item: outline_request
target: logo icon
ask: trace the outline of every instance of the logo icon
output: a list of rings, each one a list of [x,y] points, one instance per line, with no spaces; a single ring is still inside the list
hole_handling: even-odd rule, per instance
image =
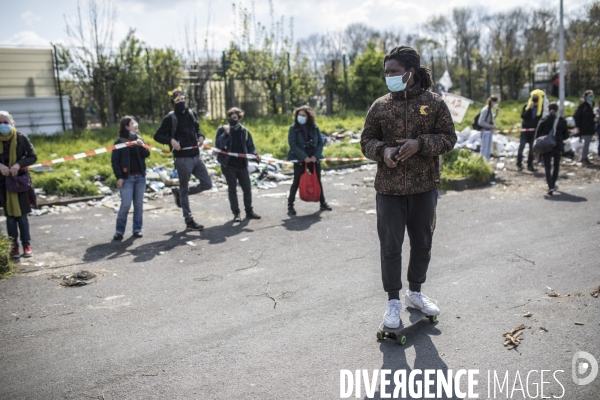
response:
[[[590,353],[579,351],[574,354],[572,361],[572,377],[574,383],[581,386],[586,385],[590,383],[597,377],[598,373],[598,362]],[[579,377],[588,373],[590,373],[585,377]]]
[[[428,115],[425,110],[429,107],[427,106],[420,106],[420,114],[423,115]]]

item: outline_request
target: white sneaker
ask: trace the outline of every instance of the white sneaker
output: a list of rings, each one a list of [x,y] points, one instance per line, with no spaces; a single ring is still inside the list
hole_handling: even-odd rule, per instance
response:
[[[388,301],[387,308],[383,320],[383,326],[394,329],[399,327],[400,323],[400,313],[402,309],[402,306],[399,300],[393,299]]]
[[[425,295],[420,292],[414,292],[407,290],[405,297],[405,306],[408,307],[414,308],[421,311],[427,315],[431,315],[432,316],[441,314],[440,311],[436,304],[435,304]]]

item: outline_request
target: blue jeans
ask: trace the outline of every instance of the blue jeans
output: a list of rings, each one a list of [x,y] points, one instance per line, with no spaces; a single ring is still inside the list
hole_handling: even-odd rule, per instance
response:
[[[123,184],[120,190],[121,201],[121,205],[118,213],[116,225],[116,233],[124,235],[127,221],[127,216],[132,203],[133,202],[134,209],[133,216],[133,233],[142,232],[143,214],[143,206],[144,194],[146,186],[146,180],[144,176],[140,175],[133,175],[123,181]]]
[[[490,159],[491,152],[492,146],[493,132],[490,130],[482,130],[481,133],[481,146],[480,155],[483,156],[488,162]]]
[[[21,241],[23,245],[30,245],[30,230],[27,215],[23,215],[19,217],[6,216],[6,220],[7,228],[8,237],[12,238],[14,245],[18,244],[19,231],[20,235]]]

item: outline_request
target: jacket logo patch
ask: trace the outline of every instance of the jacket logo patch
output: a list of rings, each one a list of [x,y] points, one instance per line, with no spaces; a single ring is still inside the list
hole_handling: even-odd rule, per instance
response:
[[[425,110],[429,107],[427,106],[420,106],[420,114],[423,115],[428,115]]]

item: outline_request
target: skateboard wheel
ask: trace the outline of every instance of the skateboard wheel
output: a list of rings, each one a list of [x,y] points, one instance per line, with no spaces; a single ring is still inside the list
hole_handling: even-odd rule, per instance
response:
[[[377,339],[380,340],[384,340],[385,338],[385,333],[381,331],[377,332]]]
[[[399,340],[400,345],[404,345],[406,342],[406,335],[405,337],[404,335],[400,337]]]
[[[430,322],[430,323],[434,323],[438,321],[438,319],[436,315],[432,316],[429,316],[428,318]]]

